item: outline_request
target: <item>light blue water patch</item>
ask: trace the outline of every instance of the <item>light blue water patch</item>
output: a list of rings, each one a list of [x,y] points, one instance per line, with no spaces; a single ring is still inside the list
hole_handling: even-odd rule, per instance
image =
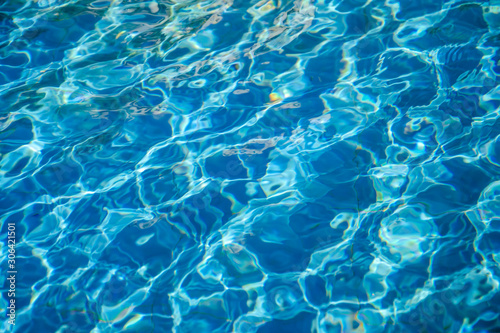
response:
[[[156,1],[96,0],[5,0],[0,3],[0,197],[2,295],[0,299],[1,331],[22,333],[147,332],[205,333],[356,332],[500,332],[500,89],[500,1],[360,0],[166,0]],[[15,225],[16,298],[10,296],[8,231],[10,222]],[[15,326],[8,318],[10,299],[16,299]]]

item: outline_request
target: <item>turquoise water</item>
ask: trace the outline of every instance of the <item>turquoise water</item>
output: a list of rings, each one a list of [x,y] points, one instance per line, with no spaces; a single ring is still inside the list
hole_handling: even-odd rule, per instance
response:
[[[125,1],[1,0],[0,9],[0,187],[2,321],[0,331],[25,333],[180,332],[294,333],[317,332],[500,332],[500,89],[500,1],[374,0],[295,0]],[[16,225],[16,325],[8,323],[8,223]]]

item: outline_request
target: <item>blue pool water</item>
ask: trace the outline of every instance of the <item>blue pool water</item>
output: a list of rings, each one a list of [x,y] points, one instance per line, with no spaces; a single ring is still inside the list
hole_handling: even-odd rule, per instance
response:
[[[500,332],[500,1],[404,0],[158,0],[154,1],[102,0],[0,0],[0,176],[1,266],[0,331],[25,333],[192,332],[280,333],[325,332]],[[15,298],[9,297],[8,224],[15,225]],[[8,319],[10,299],[15,299],[15,326]]]

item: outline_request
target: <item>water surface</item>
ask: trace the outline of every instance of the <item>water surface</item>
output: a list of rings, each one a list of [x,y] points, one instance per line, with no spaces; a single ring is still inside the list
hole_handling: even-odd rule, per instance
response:
[[[2,272],[7,270],[7,223],[16,222],[17,316],[14,328],[4,319],[1,331],[22,333],[193,332],[277,333],[282,332],[500,332],[500,90],[500,1],[375,0],[297,0],[121,1],[5,0],[0,3],[0,220],[2,224]],[[7,273],[2,273],[1,313],[7,313]]]

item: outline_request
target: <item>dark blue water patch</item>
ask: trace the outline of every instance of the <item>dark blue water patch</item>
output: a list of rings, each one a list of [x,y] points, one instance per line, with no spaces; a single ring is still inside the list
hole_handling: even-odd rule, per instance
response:
[[[173,311],[169,302],[170,298],[167,292],[155,290],[150,290],[149,294],[142,304],[147,306],[141,306],[140,311],[142,313],[147,317],[151,317],[150,321],[154,325],[159,327],[166,328],[165,325],[167,325],[167,327],[171,327],[173,319],[171,318],[164,318],[170,320],[160,320],[158,317],[163,317],[161,316],[152,315],[151,312],[156,313],[161,313],[167,317],[171,316]],[[155,321],[155,317],[157,317],[158,321]]]
[[[380,37],[376,37],[366,36],[359,40],[356,46],[356,55],[358,59],[357,63],[360,63],[360,60],[364,59],[367,60],[383,52],[385,47],[384,39]],[[378,62],[377,58],[371,60],[374,60]],[[362,75],[362,73],[357,72]]]
[[[90,189],[94,189],[104,184],[103,182],[111,177],[115,177],[121,173],[128,173],[133,171],[133,167],[131,163],[125,163],[122,161],[113,161],[113,163],[111,159],[102,160],[96,160],[92,162],[89,161],[81,162],[85,169],[85,173],[81,176],[80,180]]]
[[[290,127],[298,121],[297,112],[295,108],[302,107],[302,103],[298,103],[297,101],[291,101],[293,108],[286,108],[274,107],[269,109],[257,123],[262,127],[272,134],[280,135],[283,132],[288,131],[286,133],[290,132]]]
[[[206,299],[202,300],[196,305],[191,307],[189,312],[183,316],[183,320],[178,328],[179,332],[186,333],[199,331],[200,332],[225,332],[230,324],[223,314],[225,313],[223,300],[219,299]]]
[[[182,254],[184,249],[189,249],[195,245],[195,241],[183,232],[179,227],[179,226],[169,219],[166,220],[168,221],[155,224],[156,228],[153,233],[154,233],[158,243],[162,246],[171,250],[172,254],[172,258],[178,258]]]
[[[347,26],[347,29],[345,33],[348,36],[360,36],[365,34],[369,31],[378,27],[378,22],[369,12],[369,8],[363,7],[365,8],[360,8],[354,11],[351,10],[350,13],[345,16],[345,22]]]
[[[4,45],[8,44],[9,38],[9,34],[16,29],[16,25],[14,24],[12,16],[9,15],[5,13],[0,13],[0,45]]]
[[[330,206],[323,205],[313,202],[308,205],[301,208],[289,217],[289,225],[293,232],[300,237],[303,247],[309,250],[316,250],[329,247],[341,241],[343,232],[347,227],[347,223],[343,223],[334,229],[330,227],[330,222],[335,215]]]
[[[355,196],[358,204],[358,210],[366,209],[372,204],[376,203],[376,192],[373,183],[373,181],[369,178],[365,176],[358,179],[353,186],[355,192]],[[403,191],[404,187],[400,190]]]
[[[195,243],[193,239],[187,237],[183,237],[175,249],[173,253],[177,260],[175,266],[166,268],[155,280],[152,289],[157,292],[170,293],[174,291],[177,285],[179,285],[184,277],[192,271],[201,261],[203,259],[204,251],[200,251],[199,244]],[[178,272],[175,275],[174,272]],[[180,277],[179,274],[183,274]]]
[[[316,178],[319,183],[328,187],[319,202],[326,204],[333,211],[339,213],[344,210],[347,212],[356,212],[367,207],[376,201],[376,193],[371,180],[365,177],[357,176],[351,182],[347,180],[340,182],[328,180],[333,177],[333,174],[327,174]],[[367,186],[364,189],[363,186]]]
[[[449,100],[441,105],[440,108],[444,112],[458,118],[463,126],[470,126],[473,121],[473,117],[481,117],[485,115],[486,111],[479,104],[479,99],[471,92],[470,94],[467,90],[463,89],[462,90],[456,91],[451,92],[449,96]]]
[[[492,58],[492,61],[494,65],[493,66],[492,68],[496,75],[500,75],[500,52],[498,51],[497,50],[495,54]]]
[[[456,309],[456,313],[452,313],[452,318],[459,318],[466,314],[473,321],[480,320],[481,318],[486,319],[489,317],[491,318],[491,313],[495,314],[498,313],[500,297],[496,294],[492,292],[492,288],[491,284],[486,284],[487,280],[483,275],[480,280],[468,283],[463,287],[462,292],[465,297],[460,300]],[[468,295],[471,291],[474,285],[478,286],[484,294],[488,292],[493,293],[487,302],[481,302],[480,304],[476,304],[482,296],[477,295]],[[450,306],[452,312],[455,308]]]
[[[381,302],[381,306],[386,307],[390,307],[395,301],[400,299],[401,296],[400,293],[395,290],[387,290],[380,302]],[[382,286],[378,287],[380,288],[374,289],[374,291],[379,293],[384,291],[383,287]]]
[[[397,78],[403,75],[418,72],[424,72],[428,75],[430,79],[433,75],[429,73],[430,69],[427,63],[426,63],[420,58],[402,51],[389,51],[377,57],[378,62],[383,61],[382,66],[385,70],[380,72],[377,76],[381,78],[388,79]],[[423,74],[424,73],[420,73],[419,76]]]
[[[311,332],[314,319],[316,315],[312,313],[308,312],[302,312],[298,314],[298,315],[291,319],[285,320],[275,319],[259,328],[257,332],[260,333],[284,333],[289,332],[306,333]]]
[[[47,274],[46,268],[39,262],[35,262],[34,260],[26,260],[18,255],[18,259],[16,259],[16,264],[21,265],[17,267],[27,268],[21,272],[16,273],[16,282],[15,301],[16,307],[29,307],[31,302],[32,296],[30,291],[38,289],[42,281],[45,282],[45,278]],[[5,293],[8,297],[9,287],[7,282],[5,285],[6,291]],[[22,256],[26,255],[27,250]],[[11,275],[7,275],[8,278]]]
[[[66,275],[73,271],[81,265],[86,265],[89,263],[89,259],[85,253],[81,250],[76,248],[69,248],[63,248],[55,249],[47,258],[48,263],[52,269],[51,280],[61,282],[66,279]]]
[[[0,65],[0,85],[3,85],[17,80],[21,78],[22,72],[18,70],[18,68],[10,66],[4,66]]]
[[[0,114],[2,114],[16,110],[19,110],[28,105],[36,107],[37,102],[41,100],[44,96],[46,95],[36,90],[43,86],[38,86],[34,83],[27,84],[23,83],[21,84],[17,83],[12,85],[12,89],[7,90],[2,93],[1,98],[10,105],[4,109],[0,111]]]
[[[471,154],[472,152],[470,145],[472,141],[475,141],[471,132],[467,131],[469,133],[463,133],[465,134],[447,142],[443,145],[443,149],[450,155]],[[465,129],[462,130],[465,132]]]
[[[141,174],[143,184],[142,195],[143,200],[150,205],[157,205],[168,200],[176,199],[182,197],[188,190],[189,183],[186,178],[171,172],[168,168],[160,169],[150,169]],[[130,184],[129,187],[133,191],[135,188],[135,180],[131,180],[134,184]],[[123,195],[123,189],[117,191]]]
[[[366,3],[366,1],[364,0],[341,0],[336,8],[339,12],[347,13],[359,8],[363,7]]]
[[[482,144],[488,142],[493,139],[500,135],[500,119],[494,119],[496,120],[489,121],[485,123],[485,126],[480,127],[482,128],[475,127],[471,130],[471,134],[472,138],[471,139],[474,144]]]
[[[150,202],[143,192],[142,193],[138,187],[137,189],[137,179],[131,178],[124,183],[120,186],[108,191],[106,195],[103,195],[103,203],[106,203],[107,207],[111,208],[115,208],[123,207],[140,209],[145,203]],[[156,201],[150,200],[154,202]]]
[[[118,265],[121,267],[131,270],[138,270],[142,266],[140,262],[137,262],[132,259],[135,259],[128,245],[120,242],[120,239],[109,243],[107,247],[100,253],[99,259],[101,263],[105,263],[111,265]]]
[[[329,300],[327,294],[326,287],[326,283],[324,279],[320,276],[316,275],[306,276],[305,283],[305,296],[310,304],[317,306],[322,306],[328,304]]]
[[[78,327],[81,331],[91,329],[93,322],[97,319],[96,312],[96,308],[95,303],[87,299],[84,293],[80,292],[75,292],[72,298],[72,302],[74,302],[74,307],[66,313],[61,313],[61,315],[63,322],[68,324],[74,328]]]
[[[103,220],[107,213],[103,210],[102,205],[108,203],[103,198],[103,194],[93,194],[93,195],[83,198],[76,204],[74,209],[71,213],[67,218],[71,228],[74,230],[91,228],[95,227],[96,223]],[[94,234],[94,231],[89,233]]]
[[[214,132],[222,132],[235,127],[242,126],[255,112],[251,110],[243,110],[223,107],[216,110],[207,115],[206,120],[211,122],[211,130]]]
[[[326,151],[310,162],[319,176],[316,178],[324,184],[347,183],[356,179],[359,175],[366,174],[367,170],[372,166],[373,161],[373,157],[367,150],[361,149],[357,149],[357,147],[348,141],[341,141],[331,146],[329,150]]]
[[[387,137],[388,126],[387,125],[387,121],[381,119],[377,121],[371,126],[363,130],[358,137],[358,141],[364,150],[371,152],[369,154],[373,156],[377,160],[381,160],[386,159],[386,148],[389,144]]]
[[[221,153],[219,153],[210,157],[206,159],[204,164],[205,170],[209,176],[218,178],[229,179],[235,179],[248,178],[248,169],[244,166],[240,160],[237,155],[233,155],[225,156]]]
[[[376,72],[378,65],[378,61],[376,58],[370,57],[365,57],[367,58],[360,59],[356,64],[356,70],[360,77],[363,77],[374,74]]]
[[[435,223],[438,229],[439,235],[450,235],[465,241],[470,240],[476,236],[476,231],[474,227],[464,213],[451,212],[435,220]]]
[[[247,238],[246,247],[258,257],[260,266],[267,272],[281,273],[301,271],[306,268],[310,257],[307,254],[298,242],[288,242],[284,244],[271,243],[263,242],[258,236],[252,236]],[[261,233],[254,231],[254,235],[258,235]],[[267,255],[270,253],[274,254],[271,256]]]
[[[146,328],[144,329],[152,331],[157,329],[159,330],[166,331],[170,331],[173,329],[174,325],[173,319],[169,317],[162,317],[154,315],[152,315],[151,318],[151,323],[152,327],[150,328]]]
[[[16,222],[16,233],[19,240],[23,237],[25,237],[31,232],[40,226],[42,217],[50,213],[55,207],[53,203],[37,203],[23,209],[22,213],[18,213],[11,215],[8,220]]]
[[[352,302],[356,300],[363,302],[367,300],[366,292],[363,288],[363,275],[357,275],[353,270],[353,266],[344,265],[337,268],[337,273],[326,275],[325,277],[327,284],[326,288],[329,294],[329,302],[342,302],[351,303],[354,307],[358,307],[359,305]]]
[[[30,63],[30,59],[28,55],[26,53],[18,52],[12,52],[12,53],[8,55],[5,57],[0,58],[0,65],[1,65],[5,66],[2,68],[9,70],[14,70],[15,67],[19,67],[28,65]],[[5,71],[4,74],[6,73]]]
[[[450,87],[457,82],[457,79],[465,73],[477,69],[479,70],[479,63],[483,56],[483,53],[470,45],[461,47],[451,47],[441,48],[438,54],[438,60],[445,65],[441,66],[443,74],[443,87]],[[473,76],[473,73],[469,74]]]
[[[2,190],[0,190],[0,194],[2,194],[0,197],[0,212],[5,213],[9,211],[10,211],[10,209],[15,207],[16,201],[20,198],[18,197],[12,196],[8,196],[6,191]]]
[[[281,115],[292,120],[302,128],[306,128],[311,122],[311,118],[322,116],[325,110],[324,106],[323,101],[318,94],[320,92],[312,91],[303,95],[305,97],[299,100],[290,101],[291,105],[287,103],[280,108]],[[284,108],[287,104],[293,107],[290,108]]]
[[[211,294],[223,292],[225,290],[224,286],[220,282],[216,282],[212,280],[202,278],[197,272],[193,272],[186,277],[183,281],[181,287],[186,293],[190,298],[194,298],[198,299],[204,297],[209,297]]]
[[[426,85],[427,88],[412,87],[404,91],[400,94],[398,99],[395,105],[403,109],[411,107],[420,106],[425,106],[430,104],[437,94],[437,90],[434,86],[432,81],[427,83],[427,85],[423,82],[422,86]]]
[[[326,40],[320,33],[310,32],[302,32],[298,37],[293,40],[287,45],[283,47],[283,51],[287,54],[295,54],[312,52],[318,45]]]
[[[204,240],[210,237],[213,232],[226,224],[232,215],[231,210],[231,201],[223,197],[219,192],[213,190],[220,187],[214,183],[214,187],[208,186],[204,188],[201,192],[190,197],[185,202],[169,219],[172,223],[178,223],[194,239]]]
[[[493,34],[494,35],[489,35],[485,37],[484,42],[484,46],[489,47],[496,47],[500,46],[500,36]],[[498,54],[498,50],[494,53],[497,54]]]
[[[438,184],[429,187],[415,195],[409,202],[416,204],[423,205],[428,213],[433,216],[438,216],[445,213],[462,208],[470,207],[471,202],[468,203],[463,201],[463,196],[450,185]]]
[[[284,56],[280,52],[273,52],[265,53],[254,58],[255,60],[252,67],[252,71],[259,72],[264,72],[280,74],[289,71],[297,63],[298,59],[294,57]]]
[[[453,239],[447,242],[440,243],[435,252],[432,258],[432,264],[431,269],[433,277],[447,276],[461,271],[465,268],[469,268],[471,269],[477,265],[477,263],[474,259],[475,250],[473,245],[466,243],[467,238],[462,240]]]
[[[242,34],[247,31],[249,27],[250,21],[243,16],[241,11],[235,11],[233,12],[227,12],[223,14],[218,23],[213,22],[210,26],[213,36],[211,48],[214,49],[218,49],[222,50],[229,47],[242,41]]]
[[[23,170],[28,164],[30,160],[30,157],[26,157],[19,159],[11,169],[6,173],[5,172],[5,177],[9,178],[18,176],[19,175],[23,172]]]
[[[61,161],[49,164],[44,168],[40,170],[40,172],[36,173],[35,178],[39,185],[49,193],[56,195],[65,193],[69,188],[72,185],[77,182],[83,172],[79,164],[70,159],[65,159]]]
[[[315,61],[308,61],[304,73],[311,83],[315,85],[323,85],[330,84],[338,79],[344,66],[341,62],[342,56],[342,52],[337,42],[330,42],[322,45],[319,56],[315,57]]]
[[[396,13],[396,18],[400,20],[405,20],[437,12],[442,9],[442,5],[441,1],[425,0],[421,1],[403,0],[399,0],[399,10],[397,14]]]
[[[414,263],[408,264],[391,274],[386,278],[386,282],[390,289],[395,291],[401,301],[403,299],[407,300],[412,297],[416,290],[424,287],[425,284],[430,275],[426,268],[428,267],[430,261],[430,257],[428,254],[418,258]]]
[[[488,30],[488,24],[484,21],[482,8],[480,5],[467,3],[454,8],[448,11],[446,16],[443,20],[427,29],[426,33],[423,37],[407,42],[411,45],[423,49],[429,49],[447,45],[467,43],[474,39],[476,36],[480,36]]]
[[[42,49],[38,49],[31,46],[31,41],[22,39],[17,39],[12,41],[9,46],[4,49],[11,52],[16,51],[23,51],[29,53],[30,61],[30,65],[26,67],[35,67],[44,66],[54,62],[60,61],[64,56],[65,48],[55,48],[49,52]]]
[[[81,19],[81,21],[78,18],[78,14],[68,19],[48,18],[45,20],[39,20],[29,29],[23,34],[23,38],[27,43],[28,49],[33,49],[30,44],[31,41],[36,38],[38,46],[43,46],[47,50],[51,50],[51,56],[56,61],[61,60],[64,55],[63,52],[67,49],[86,32],[85,27],[93,27],[93,24],[99,20],[99,16],[86,14]],[[81,22],[85,25],[81,28],[79,22]]]
[[[223,294],[224,303],[229,319],[234,321],[239,317],[247,313],[250,309],[248,303],[249,298],[247,293],[243,291],[239,290],[227,289]]]
[[[20,147],[20,146],[28,144],[33,138],[33,125],[31,119],[24,117],[18,120],[13,121],[8,128],[0,133],[0,139],[2,143],[0,146],[2,148],[1,153],[6,154]],[[4,142],[7,142],[12,148],[12,150],[8,149]]]
[[[57,315],[48,315],[46,319],[44,319],[44,313],[38,313],[41,317],[34,320],[29,321],[19,326],[19,329],[25,332],[35,332],[46,333],[53,332],[58,329],[61,325],[61,321],[58,320]],[[48,309],[47,313],[48,312],[53,309]]]
[[[460,202],[471,204],[476,202],[484,188],[491,182],[491,175],[486,174],[482,169],[468,163],[460,158],[456,158],[449,160],[441,162],[453,175],[453,176],[447,183],[454,187],[457,192],[461,194]]]
[[[32,91],[32,95],[36,100],[36,96],[40,96],[42,94],[36,90],[40,87],[57,87],[61,85],[65,78],[63,67],[52,69],[46,71],[40,76],[38,80],[33,83],[31,83],[33,91]],[[37,101],[32,101],[33,103]]]
[[[495,252],[490,249],[498,248],[499,245],[500,247],[500,232],[496,232],[492,231],[484,234],[482,236],[478,241],[476,246],[478,250],[486,254],[493,253]]]
[[[0,195],[0,211],[6,212],[15,210],[23,207],[23,200],[30,200],[30,202],[34,202],[38,196],[43,195],[48,193],[37,184],[35,180],[31,178],[22,178],[14,184],[8,187],[10,188],[1,191],[6,194]]]
[[[100,20],[102,16],[105,12],[105,7],[101,10],[96,10],[90,11],[86,8],[82,6],[83,7],[77,8],[71,12],[72,17],[73,16],[75,24],[82,28],[85,32],[93,29],[96,23]],[[62,11],[64,12],[64,9],[66,9],[68,12],[71,11],[71,7],[64,8]]]
[[[173,260],[172,253],[172,249],[176,244],[165,244],[165,242],[160,242],[157,238],[164,234],[158,232],[157,225],[142,229],[132,227],[126,228],[115,237],[106,250],[104,250],[103,257],[111,251],[119,251],[124,258],[119,261],[127,261],[127,266],[139,268],[147,264],[147,274],[153,276],[158,275],[164,268],[169,266]],[[137,244],[141,237],[148,237],[154,235],[144,244]],[[157,223],[166,223],[161,220]],[[147,262],[143,259],[147,257]]]
[[[240,160],[241,160],[243,165],[249,170],[249,178],[254,180],[259,179],[265,176],[267,171],[269,160],[270,162],[269,155],[269,150],[265,150],[262,154],[243,154],[239,155]]]
[[[430,295],[414,309],[406,313],[402,314],[400,318],[398,318],[401,325],[402,330],[410,332],[425,332],[434,333],[442,332],[443,329],[451,331],[455,331],[460,329],[460,325],[449,318],[451,317],[445,315],[447,307],[439,300]]]
[[[483,333],[492,332],[500,332],[500,318],[497,317],[497,318],[489,320],[480,320],[476,323],[473,326],[472,330],[475,332]]]

